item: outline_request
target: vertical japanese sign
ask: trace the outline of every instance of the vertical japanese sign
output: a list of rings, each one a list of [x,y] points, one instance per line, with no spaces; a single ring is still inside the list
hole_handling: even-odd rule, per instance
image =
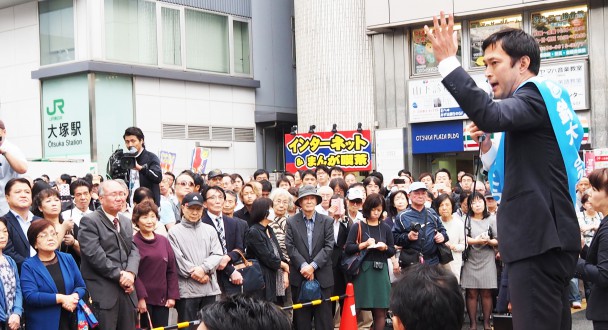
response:
[[[556,58],[577,55],[586,55],[588,51],[587,18],[587,6],[580,6],[569,8],[533,13],[531,17],[531,29],[532,35],[539,43],[541,54],[541,59],[550,58]]]
[[[42,128],[44,157],[48,158],[65,157],[90,159],[90,150],[91,146],[90,139],[89,112],[88,83],[86,74],[43,81],[42,92]]]
[[[163,173],[168,172],[173,172],[176,157],[176,153],[172,153],[164,150],[159,151],[160,166]]]
[[[206,166],[208,161],[211,150],[210,148],[199,147],[195,147],[193,150],[191,164],[191,169],[194,173],[198,173],[200,174],[205,173]]]
[[[370,130],[364,130],[362,131],[341,131],[336,133],[330,132],[307,133],[294,135],[288,134],[285,135],[285,162],[287,171],[292,172],[299,170],[313,169],[320,165],[333,166],[340,166],[346,171],[364,171],[371,170],[372,166],[371,161],[371,134]]]

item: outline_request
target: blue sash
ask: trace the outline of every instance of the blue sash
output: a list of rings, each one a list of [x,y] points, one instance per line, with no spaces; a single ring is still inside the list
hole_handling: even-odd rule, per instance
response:
[[[533,77],[519,85],[516,91],[530,81],[535,84],[543,97],[565,166],[567,172],[569,191],[574,206],[576,202],[576,184],[584,175],[584,163],[580,158],[578,153],[583,137],[584,133],[582,125],[578,117],[572,109],[570,98],[566,89],[554,82],[537,77]],[[495,161],[490,168],[488,175],[492,192],[496,199],[500,200],[504,184],[504,142],[505,134],[502,134]]]

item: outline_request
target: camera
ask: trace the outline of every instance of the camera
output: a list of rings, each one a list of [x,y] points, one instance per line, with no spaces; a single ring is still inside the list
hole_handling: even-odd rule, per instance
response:
[[[110,157],[108,161],[107,168],[107,172],[112,179],[122,179],[126,181],[128,176],[128,172],[135,167],[136,163],[137,149],[131,146],[126,152],[122,149],[117,149]]]
[[[494,239],[494,235],[493,232],[492,227],[488,227],[488,235],[489,239]]]
[[[373,266],[374,269],[378,270],[382,270],[384,267],[384,262],[378,261],[374,261]]]
[[[422,227],[420,223],[414,222],[413,221],[410,225],[409,231],[413,231],[417,233],[420,231],[421,227]]]

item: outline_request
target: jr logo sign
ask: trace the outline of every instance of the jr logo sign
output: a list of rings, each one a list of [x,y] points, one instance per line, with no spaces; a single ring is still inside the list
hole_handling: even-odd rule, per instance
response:
[[[52,116],[56,114],[58,110],[61,114],[64,114],[63,108],[64,106],[64,100],[62,99],[55,99],[53,102],[53,109],[49,109],[49,107],[46,107],[46,109],[47,115]]]

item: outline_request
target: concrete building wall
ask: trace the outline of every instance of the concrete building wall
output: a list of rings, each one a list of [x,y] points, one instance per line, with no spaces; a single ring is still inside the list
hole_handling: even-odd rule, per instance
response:
[[[27,158],[40,158],[42,153],[41,143],[40,106],[40,85],[38,80],[32,80],[30,75],[33,70],[37,69],[39,65],[38,30],[38,21],[37,0],[27,3],[0,9],[0,43],[1,47],[0,56],[0,118],[4,121],[7,131],[7,139],[19,146]]]
[[[364,0],[337,1],[333,0],[295,0],[295,19],[298,110],[298,132],[307,132],[310,125],[316,125],[316,131],[330,131],[334,122],[338,125],[338,130],[353,130],[357,128],[357,123],[361,121],[364,129],[374,129],[374,105],[371,45],[366,33]]]

